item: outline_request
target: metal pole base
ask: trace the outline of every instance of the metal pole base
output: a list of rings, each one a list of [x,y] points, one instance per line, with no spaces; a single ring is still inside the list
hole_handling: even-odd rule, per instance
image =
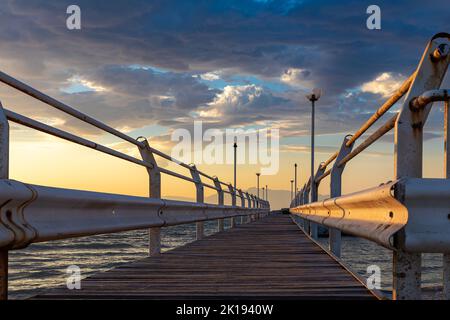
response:
[[[224,231],[224,219],[219,219],[218,222],[218,230],[219,232]]]
[[[443,296],[445,300],[450,300],[450,254],[446,253],[447,254],[443,254]]]
[[[407,253],[401,250],[393,251],[393,300],[419,300],[421,297],[421,253]]]
[[[331,228],[329,228],[329,248],[332,253],[337,257],[340,257],[341,255],[341,231],[337,229]]]
[[[197,222],[196,225],[196,239],[198,240],[203,239],[204,235],[204,223],[202,222]]]
[[[149,256],[153,256],[157,255],[161,253],[161,237],[160,233],[161,229],[159,228],[150,228],[149,231]]]
[[[0,300],[7,300],[8,296],[8,251],[6,250],[0,250]]]

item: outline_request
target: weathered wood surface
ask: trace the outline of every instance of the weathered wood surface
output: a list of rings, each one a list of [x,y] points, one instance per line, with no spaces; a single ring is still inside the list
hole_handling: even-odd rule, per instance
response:
[[[69,290],[65,288],[56,288],[34,298],[41,299],[195,299],[213,298],[240,299],[271,298],[286,299],[290,298],[301,299],[374,299],[373,295],[349,273],[318,246],[309,240],[291,220],[289,216],[283,215],[267,216],[255,222],[238,226],[175,249],[156,257],[150,257],[97,274],[82,280],[81,290]]]

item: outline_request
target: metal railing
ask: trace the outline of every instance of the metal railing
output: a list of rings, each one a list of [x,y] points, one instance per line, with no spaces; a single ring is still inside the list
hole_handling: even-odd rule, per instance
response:
[[[150,146],[149,142],[143,137],[135,139],[23,83],[0,71],[0,81],[9,86],[40,101],[137,147],[143,159],[139,159],[60,129],[45,124],[4,108],[0,102],[0,200],[1,204],[0,209],[0,299],[7,299],[8,271],[8,250],[24,248],[32,243],[76,237],[149,228],[149,255],[160,254],[161,244],[160,228],[195,222],[197,239],[201,239],[204,235],[203,221],[218,220],[218,231],[224,231],[224,219],[230,218],[232,228],[236,225],[236,217],[247,217],[247,221],[256,219],[269,213],[270,208],[268,202],[222,181],[217,177],[198,170],[195,165],[188,165]],[[149,178],[149,198],[39,186],[9,179],[9,121],[28,127],[135,164],[146,168]],[[161,199],[161,173],[193,183],[196,189],[196,202],[190,202]],[[155,155],[189,170],[190,177],[158,166]],[[217,191],[217,204],[204,204],[204,187]],[[231,195],[231,205],[224,205],[224,194]],[[242,201],[237,205],[237,197]]]
[[[447,70],[450,59],[450,34],[441,33],[434,36],[428,44],[417,69],[371,117],[352,135],[346,136],[339,150],[319,166],[315,174],[295,196],[290,205],[290,212],[302,218],[305,232],[318,239],[318,224],[328,227],[330,251],[339,258],[341,252],[341,231],[373,241],[393,251],[393,299],[419,299],[421,295],[421,253],[443,253],[443,290],[446,298],[450,299],[450,162],[449,98],[448,90],[439,88]],[[395,180],[377,187],[343,196],[341,195],[342,177],[346,164],[392,129],[395,129]],[[445,105],[444,117],[445,157],[444,170],[446,179],[423,179],[422,174],[422,161],[423,129],[432,105],[436,101],[444,101]],[[399,112],[394,114],[382,125],[356,147],[356,141],[398,102],[404,96],[403,104]],[[330,198],[323,201],[318,201],[318,187],[326,176],[330,176]]]

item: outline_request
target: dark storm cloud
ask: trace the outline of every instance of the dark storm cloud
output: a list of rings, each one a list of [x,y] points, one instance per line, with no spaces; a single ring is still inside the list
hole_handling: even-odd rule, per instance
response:
[[[87,1],[4,0],[0,9],[0,68],[73,105],[113,125],[134,128],[154,123],[175,127],[182,126],[193,112],[214,108],[224,91],[209,88],[192,75],[215,70],[227,70],[228,74],[249,74],[265,80],[279,79],[288,69],[299,69],[303,78],[325,90],[318,111],[319,130],[329,133],[349,130],[364,121],[382,100],[380,94],[356,93],[352,98],[344,97],[347,92],[385,72],[407,75],[415,68],[426,43],[433,34],[448,29],[449,13],[447,1],[395,1],[378,1],[382,14],[382,30],[372,31],[366,29],[366,7],[373,3],[366,1],[241,1],[188,1],[184,0],[144,1]],[[273,121],[283,125],[287,135],[300,134],[308,122],[309,106],[298,86],[284,92],[275,92],[262,85],[262,89],[250,103],[251,89],[240,88],[237,96],[222,105],[224,109],[220,122],[221,126],[245,125],[257,121]],[[62,93],[59,89],[67,85],[67,78],[77,75],[108,89],[108,91],[71,94]],[[70,31],[65,28],[66,6],[75,3],[82,8],[82,31]],[[159,73],[153,69],[129,68],[130,65],[150,66],[167,70]],[[18,105],[29,105],[20,99]]]

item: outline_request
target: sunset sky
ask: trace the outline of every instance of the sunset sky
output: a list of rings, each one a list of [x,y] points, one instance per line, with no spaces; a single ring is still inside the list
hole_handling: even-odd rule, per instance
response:
[[[280,128],[280,169],[277,175],[261,176],[261,184],[277,190],[289,190],[295,161],[299,164],[300,187],[309,172],[310,104],[304,96],[314,87],[322,88],[323,96],[317,103],[316,124],[317,136],[316,165],[325,160],[338,148],[346,134],[353,133],[415,69],[429,39],[438,32],[449,32],[450,19],[447,1],[408,1],[376,1],[381,10],[381,30],[368,30],[366,9],[374,1],[280,1],[274,0],[204,1],[170,0],[158,1],[87,1],[2,0],[0,7],[0,70],[134,137],[146,136],[152,146],[169,154],[174,144],[170,139],[173,130],[181,128],[192,130],[193,120],[202,120],[205,128]],[[145,196],[147,192],[147,173],[143,168],[11,123],[10,178],[37,184]],[[0,84],[0,100],[5,108],[135,156],[140,156],[135,147],[68,116],[59,111]],[[344,174],[344,192],[355,191],[393,179],[393,135],[389,134],[349,164]],[[435,104],[426,126],[424,174],[428,177],[443,177],[443,112],[441,104]],[[163,176],[163,196],[190,199],[196,191],[191,184]],[[238,188],[255,188],[259,165],[238,166]],[[66,25],[66,7],[76,3],[82,10],[81,30],[67,30]],[[232,165],[199,165],[199,169],[232,183]],[[327,178],[319,190],[320,194],[329,194]],[[185,174],[189,173],[170,164],[169,168]],[[441,87],[450,87],[448,74]]]

